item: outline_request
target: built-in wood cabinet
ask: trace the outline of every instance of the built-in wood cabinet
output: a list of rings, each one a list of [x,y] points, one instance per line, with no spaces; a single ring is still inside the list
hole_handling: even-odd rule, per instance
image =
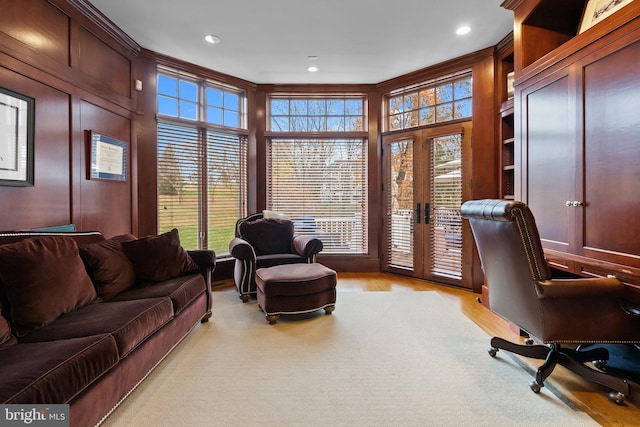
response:
[[[514,199],[514,174],[515,170],[514,155],[514,99],[513,86],[514,64],[513,33],[511,33],[501,41],[497,47],[496,62],[496,92],[498,96],[498,137],[500,165],[499,192],[499,196],[504,199]]]
[[[514,116],[513,99],[503,102],[500,112],[500,136],[501,152],[500,156],[501,160],[500,193],[501,198],[506,199],[514,199],[514,174],[515,170],[514,155]]]
[[[535,215],[546,255],[552,267],[583,276],[602,276],[612,274],[626,282],[633,291],[640,289],[640,222],[636,219],[640,208],[640,167],[640,147],[637,136],[640,126],[640,76],[638,72],[640,53],[640,2],[633,2],[582,33],[577,33],[587,0],[521,0],[504,2],[503,6],[513,10],[516,28],[514,42],[515,91],[514,106],[514,197],[528,204]]]

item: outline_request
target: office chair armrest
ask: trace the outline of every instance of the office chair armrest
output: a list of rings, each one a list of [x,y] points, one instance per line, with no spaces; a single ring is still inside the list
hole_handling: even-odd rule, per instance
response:
[[[256,257],[255,251],[251,245],[247,241],[240,238],[233,238],[229,244],[229,251],[232,256],[237,259],[244,260],[251,260],[255,261]]]
[[[622,297],[624,293],[624,284],[614,277],[608,278],[588,278],[566,279],[559,279],[536,282],[536,291],[539,299],[575,299],[605,297]]]
[[[322,251],[323,247],[322,241],[312,236],[306,235],[295,235],[293,239],[292,245],[295,252],[299,255],[305,257],[310,257]]]

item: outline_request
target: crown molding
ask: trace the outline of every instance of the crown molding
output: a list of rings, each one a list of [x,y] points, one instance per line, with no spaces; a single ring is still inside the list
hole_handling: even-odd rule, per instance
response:
[[[140,53],[141,49],[140,45],[136,42],[103,14],[93,5],[88,0],[66,0],[66,1],[94,24],[136,56]]]

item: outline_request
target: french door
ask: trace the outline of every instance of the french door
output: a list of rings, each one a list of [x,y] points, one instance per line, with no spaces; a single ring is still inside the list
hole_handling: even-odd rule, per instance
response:
[[[463,149],[471,137],[462,125],[449,125],[434,129],[404,132],[383,137],[383,158],[384,172],[383,199],[385,203],[384,228],[385,245],[383,270],[462,286],[462,246],[462,220],[459,207],[462,203]]]

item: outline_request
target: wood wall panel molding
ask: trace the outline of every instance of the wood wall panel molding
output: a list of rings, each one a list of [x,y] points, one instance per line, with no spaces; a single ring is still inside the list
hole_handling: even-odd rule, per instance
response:
[[[65,224],[71,222],[70,165],[71,136],[69,128],[61,125],[70,122],[70,98],[68,94],[4,68],[0,66],[0,85],[35,99],[36,108],[34,156],[34,187],[8,187],[0,186],[0,199],[5,202],[0,204],[0,229],[7,230]]]
[[[70,66],[70,17],[62,11],[49,3],[27,2],[19,2],[12,0],[0,0],[0,9],[2,13],[2,19],[0,19],[0,31],[18,41],[34,51],[39,55],[43,55],[66,67]]]
[[[141,47],[130,37],[105,16],[89,2],[85,0],[53,0],[57,2],[63,1],[71,5],[95,26],[112,38],[113,38],[116,43],[126,49],[132,54],[136,56],[140,53]]]
[[[92,32],[81,26],[79,30],[78,45],[79,52],[78,65],[79,71],[84,75],[99,84],[127,98],[131,97],[132,75],[132,66],[131,61],[103,41],[96,37]]]

